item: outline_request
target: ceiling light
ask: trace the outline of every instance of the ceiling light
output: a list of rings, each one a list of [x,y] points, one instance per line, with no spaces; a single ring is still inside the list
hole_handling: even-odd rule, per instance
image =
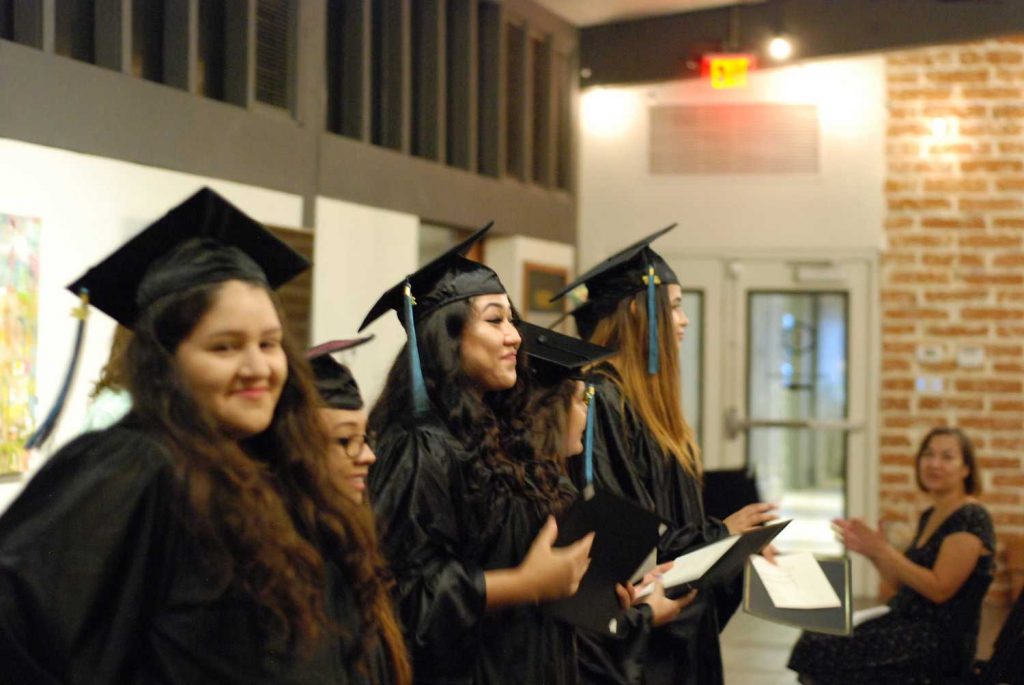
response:
[[[771,39],[768,45],[768,52],[771,58],[776,61],[783,61],[789,59],[793,53],[793,46],[791,41],[785,37],[780,35]]]

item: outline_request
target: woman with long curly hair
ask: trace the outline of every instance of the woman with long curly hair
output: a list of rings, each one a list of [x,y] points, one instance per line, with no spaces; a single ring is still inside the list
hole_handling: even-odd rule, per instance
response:
[[[668,562],[692,548],[751,528],[774,518],[769,504],[752,504],[722,521],[705,516],[701,493],[702,465],[693,432],[682,414],[678,353],[688,321],[681,307],[682,293],[677,276],[649,244],[670,229],[663,229],[615,254],[570,284],[557,298],[585,282],[589,291],[583,319],[590,342],[619,350],[615,357],[592,368],[588,379],[596,388],[593,463],[595,484],[659,514],[671,526],[658,544],[658,562]],[[723,682],[716,591],[702,593],[678,619],[653,632],[644,668],[644,682],[649,685],[687,683],[710,685]],[[607,682],[607,639],[582,635],[580,642],[581,671],[584,682]],[[574,482],[580,485],[584,479],[577,463],[571,471]]]
[[[412,681],[400,637],[378,629],[391,611],[385,569],[368,515],[337,487],[328,468],[328,437],[320,424],[310,368],[285,329],[273,289],[305,269],[309,263],[220,197],[205,188],[154,223],[71,286],[89,289],[93,304],[134,330],[123,368],[134,406],[116,426],[82,436],[55,453],[0,520],[0,658],[5,682],[120,683],[367,683],[372,654],[385,653],[392,683]]]
[[[573,630],[545,615],[537,603],[573,595],[586,569],[592,535],[561,548],[552,548],[558,532],[552,516],[573,500],[574,492],[555,461],[538,456],[531,446],[524,412],[526,380],[515,311],[493,270],[459,256],[486,228],[388,291],[368,314],[363,327],[390,309],[397,310],[410,338],[389,372],[385,387],[369,417],[378,461],[370,474],[370,489],[384,548],[395,574],[397,602],[418,683],[449,683],[491,685],[534,683],[571,684],[577,681]]]

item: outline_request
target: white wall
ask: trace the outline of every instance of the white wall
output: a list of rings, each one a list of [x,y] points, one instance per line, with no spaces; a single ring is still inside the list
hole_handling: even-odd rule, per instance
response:
[[[585,90],[581,109],[579,265],[585,268],[643,235],[676,221],[681,226],[660,240],[657,248],[667,253],[738,248],[880,248],[883,240],[884,124],[886,103],[884,60],[882,56],[865,56],[801,64],[751,73],[748,89],[715,92],[705,80],[693,80],[620,88]],[[818,105],[820,124],[820,170],[819,174],[654,176],[648,172],[648,109],[650,105],[732,103],[748,102]]]
[[[75,324],[69,313],[77,299],[64,287],[151,221],[204,185],[209,185],[258,220],[276,225],[296,227],[301,226],[302,198],[295,195],[8,140],[0,138],[0,212],[41,218],[37,369],[37,423],[43,419],[58,391],[70,356]],[[82,359],[71,396],[56,433],[47,446],[47,454],[77,434],[82,424],[87,397],[108,354],[114,322],[94,308],[89,319]],[[0,483],[0,511],[20,489],[23,481]]]
[[[576,249],[571,245],[558,242],[520,236],[501,236],[487,239],[484,260],[487,265],[496,271],[509,294],[511,301],[519,310],[523,317],[529,319],[525,299],[524,264],[528,263],[565,268],[568,280],[573,279]]]
[[[315,344],[333,339],[355,337],[362,320],[381,294],[417,269],[419,220],[416,216],[325,198],[317,198],[316,225],[313,318],[312,336]],[[371,406],[383,387],[387,372],[406,338],[405,333],[394,313],[387,313],[365,330],[376,335],[375,340],[339,358],[350,366],[367,404]]]

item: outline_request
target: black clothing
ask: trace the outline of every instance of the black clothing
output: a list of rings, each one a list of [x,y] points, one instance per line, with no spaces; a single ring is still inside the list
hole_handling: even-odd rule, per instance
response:
[[[728,534],[724,523],[704,516],[699,482],[672,456],[664,453],[650,432],[625,400],[611,375],[617,374],[611,365],[604,364],[589,380],[596,388],[593,462],[595,486],[646,506],[671,524],[658,546],[658,562],[670,561],[691,548],[720,539]],[[722,682],[723,675],[718,636],[719,632],[714,593],[699,593],[695,601],[674,621],[653,631],[644,668],[646,685],[688,683],[711,685]],[[614,649],[608,639],[581,634],[579,642],[581,677],[584,683],[603,682],[608,650]],[[581,463],[570,463],[571,476],[579,488],[585,482]]]
[[[127,685],[138,683],[197,684],[342,684],[366,682],[351,673],[358,650],[359,612],[340,566],[325,555],[327,615],[340,626],[343,636],[329,638],[303,655],[280,639],[268,638],[261,609],[243,589],[213,572],[185,521],[187,496],[166,448],[152,436],[122,425],[81,436],[54,454],[0,519],[0,684],[21,685],[28,682]]]
[[[392,425],[379,437],[375,450],[378,460],[370,474],[370,489],[385,551],[397,581],[396,600],[411,654],[416,683],[499,685],[571,685],[577,682],[574,634],[571,628],[547,616],[535,605],[519,605],[487,613],[484,571],[518,566],[549,513],[499,478],[479,466],[480,455],[469,453],[441,422],[429,415],[414,425]]]
[[[790,669],[810,676],[816,682],[875,685],[929,682],[940,676],[963,676],[962,670],[971,664],[975,652],[981,603],[992,577],[994,565],[995,535],[992,521],[987,511],[980,504],[967,504],[951,514],[939,526],[923,546],[917,547],[924,527],[932,513],[931,507],[922,514],[915,538],[904,555],[914,563],[929,569],[934,568],[943,540],[952,533],[967,532],[978,536],[989,553],[980,557],[972,574],[952,598],[938,605],[904,584],[888,604],[892,612],[857,627],[851,637],[839,637],[815,633],[804,633],[794,648],[788,665]]]

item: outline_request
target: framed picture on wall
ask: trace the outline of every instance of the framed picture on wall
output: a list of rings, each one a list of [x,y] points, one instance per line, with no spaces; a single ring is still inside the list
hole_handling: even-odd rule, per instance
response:
[[[564,267],[525,262],[523,266],[523,297],[521,301],[525,304],[526,310],[522,315],[529,321],[539,325],[546,326],[552,323],[562,315],[565,304],[563,300],[552,303],[548,301],[557,293],[563,289],[568,282],[568,272]]]

